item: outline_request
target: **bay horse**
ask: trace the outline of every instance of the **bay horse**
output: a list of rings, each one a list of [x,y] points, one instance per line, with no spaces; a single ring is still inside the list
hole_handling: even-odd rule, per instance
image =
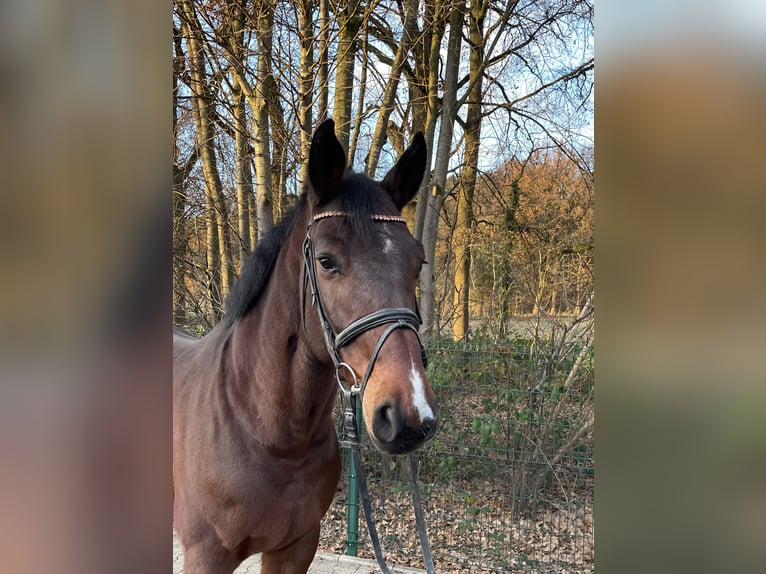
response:
[[[184,574],[231,574],[246,556],[262,552],[262,574],[305,574],[318,547],[321,520],[331,504],[342,470],[332,413],[338,384],[351,378],[360,392],[364,423],[375,446],[384,453],[399,454],[413,451],[433,436],[437,421],[435,398],[426,376],[417,325],[415,281],[425,256],[422,247],[409,232],[400,212],[416,193],[424,174],[426,158],[425,140],[420,132],[380,183],[346,168],[346,155],[335,134],[332,119],[318,126],[309,149],[309,177],[294,209],[261,240],[227,297],[225,318],[200,340],[174,331],[174,527],[184,550]]]

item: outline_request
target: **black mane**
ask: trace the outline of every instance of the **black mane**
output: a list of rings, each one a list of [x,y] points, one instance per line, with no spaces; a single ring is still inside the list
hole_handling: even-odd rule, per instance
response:
[[[226,300],[226,310],[224,321],[228,327],[236,320],[242,317],[255,305],[264,289],[275,266],[278,256],[292,229],[299,212],[306,202],[306,193],[300,195],[297,203],[286,216],[281,219],[264,237],[259,240],[255,249],[244,265],[238,278],[233,285]]]
[[[239,277],[232,287],[226,301],[225,324],[229,326],[242,317],[255,305],[264,289],[276,264],[281,249],[292,230],[298,214],[307,202],[308,189],[302,193],[293,209],[272,228],[258,243],[253,253],[246,262]],[[338,185],[337,193],[333,196],[333,200],[337,199],[337,208],[351,215],[349,219],[356,234],[368,234],[371,220],[370,215],[380,212],[381,204],[380,194],[376,188],[376,183],[365,175],[348,171]],[[322,211],[324,206],[320,204],[316,209]]]

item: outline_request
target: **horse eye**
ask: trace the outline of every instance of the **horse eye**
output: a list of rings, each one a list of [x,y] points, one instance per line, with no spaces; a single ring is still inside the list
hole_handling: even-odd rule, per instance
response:
[[[321,256],[317,258],[317,260],[322,270],[329,273],[332,272],[337,272],[338,270],[336,265],[332,258],[325,256]]]

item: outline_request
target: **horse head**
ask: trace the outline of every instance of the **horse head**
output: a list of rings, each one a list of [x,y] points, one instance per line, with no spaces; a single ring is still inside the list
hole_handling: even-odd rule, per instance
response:
[[[421,183],[426,165],[426,148],[423,136],[419,133],[388,174],[379,182],[346,169],[346,154],[335,135],[333,120],[326,120],[315,132],[310,150],[308,192],[311,212],[304,248],[307,279],[303,295],[311,294],[318,311],[318,320],[311,320],[308,331],[315,343],[316,353],[330,356],[338,373],[360,392],[365,425],[377,448],[386,453],[399,454],[415,450],[434,435],[437,421],[435,398],[426,375],[422,347],[417,328],[419,324],[415,286],[424,257],[423,247],[410,233],[401,215],[402,208],[413,198]]]

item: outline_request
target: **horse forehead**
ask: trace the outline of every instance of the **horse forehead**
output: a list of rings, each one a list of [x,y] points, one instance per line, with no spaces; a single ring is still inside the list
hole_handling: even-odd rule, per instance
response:
[[[368,255],[381,252],[387,256],[396,256],[405,260],[416,252],[418,243],[414,238],[405,224],[400,221],[386,221],[376,220],[369,216],[350,215],[343,217],[327,217],[320,220],[321,225],[315,238],[316,241],[329,240],[337,241],[345,244],[352,254],[363,255]],[[367,221],[353,223],[345,217],[361,217]],[[381,213],[377,215],[392,217],[398,217],[398,215]]]
[[[408,256],[412,254],[416,243],[409,231],[403,223],[398,222],[394,223],[384,223],[377,226],[372,234],[374,243],[378,248],[383,250],[384,254],[391,256]]]

